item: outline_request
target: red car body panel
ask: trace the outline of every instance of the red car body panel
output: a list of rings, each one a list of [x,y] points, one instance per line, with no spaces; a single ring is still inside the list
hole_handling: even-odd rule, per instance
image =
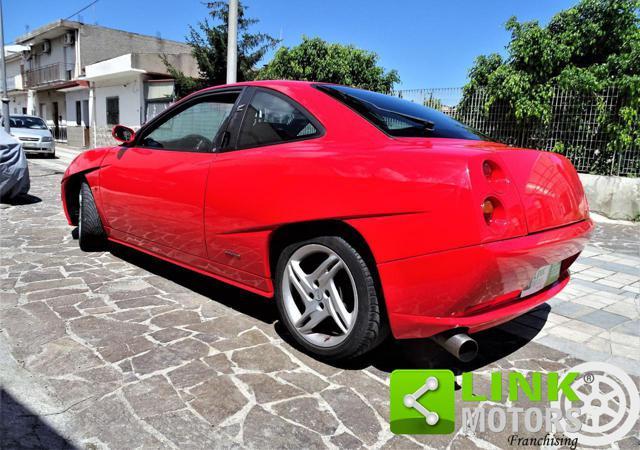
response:
[[[378,265],[378,269],[385,291],[389,316],[396,337],[424,337],[451,328],[465,327],[474,332],[505,322],[547,300],[566,284],[568,273],[564,272],[558,282],[547,289],[525,298],[520,298],[520,294],[541,266],[567,260],[567,266],[585,245],[592,226],[591,221],[582,221],[571,225],[515,239],[510,239],[415,257]]]
[[[204,231],[202,219],[207,178],[212,155],[208,153],[188,153],[176,151],[158,151],[142,148],[128,148],[124,151],[117,150],[108,152],[103,161],[104,168],[100,172],[100,199],[106,226],[123,233],[124,241],[130,238],[134,244],[140,238],[150,240],[159,244],[186,254],[206,258]]]
[[[245,82],[233,86],[255,86],[276,90],[298,102],[325,127],[322,136],[306,140],[218,153],[192,153],[129,147],[113,147],[83,152],[70,166],[62,180],[63,200],[70,225],[76,222],[67,202],[73,178],[82,174],[90,184],[108,238],[264,296],[274,295],[269,249],[272,233],[284,225],[324,220],[341,221],[355,229],[368,245],[376,264],[393,334],[398,338],[425,337],[450,328],[466,327],[472,332],[509,320],[552,296],[566,284],[569,265],[581,251],[592,228],[585,196],[574,168],[564,157],[550,153],[512,148],[491,142],[436,138],[390,138],[350,108],[305,82]],[[521,300],[518,296],[539,267],[565,260],[561,279],[548,289]],[[486,197],[496,200],[495,220],[487,224],[480,208]],[[491,178],[482,173],[485,160],[495,168]]]

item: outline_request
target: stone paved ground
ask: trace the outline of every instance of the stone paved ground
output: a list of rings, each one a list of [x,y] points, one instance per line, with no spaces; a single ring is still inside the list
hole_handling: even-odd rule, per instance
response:
[[[509,432],[456,433],[452,436],[395,436],[389,432],[388,375],[396,368],[449,368],[456,372],[477,370],[476,391],[487,392],[490,371],[499,369],[562,370],[591,357],[615,362],[638,374],[638,305],[637,250],[622,244],[622,251],[636,251],[635,256],[608,249],[605,232],[579,261],[579,272],[561,298],[513,322],[477,336],[481,349],[478,359],[464,366],[427,341],[390,342],[369,357],[346,366],[326,365],[295,349],[277,322],[273,305],[266,300],[117,246],[107,253],[81,253],[64,219],[59,200],[60,171],[71,155],[63,150],[59,161],[31,160],[33,203],[2,207],[1,213],[0,322],[0,379],[2,386],[0,417],[0,448],[325,448],[506,448]],[[617,445],[621,448],[638,448],[637,427]],[[633,238],[637,229],[623,228]]]
[[[606,361],[623,368],[630,373],[640,376],[640,227],[636,225],[623,225],[598,222],[591,245],[582,253],[580,258],[572,267],[572,279],[566,289],[548,303],[551,307],[550,312],[546,306],[517,319],[503,327],[524,336],[531,336],[535,341],[588,361]]]

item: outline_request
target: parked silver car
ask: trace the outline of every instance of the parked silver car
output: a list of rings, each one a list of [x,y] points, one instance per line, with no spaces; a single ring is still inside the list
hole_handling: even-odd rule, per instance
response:
[[[26,154],[27,153],[45,154],[51,157],[55,157],[55,143],[51,132],[44,121],[41,117],[26,115],[10,115],[10,133],[20,141]]]

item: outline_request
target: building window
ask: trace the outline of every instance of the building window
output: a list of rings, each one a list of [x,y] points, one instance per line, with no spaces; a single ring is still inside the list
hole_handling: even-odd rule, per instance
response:
[[[76,116],[76,125],[79,126],[80,126],[82,121],[81,110],[81,101],[77,101],[75,102]]]
[[[108,125],[116,125],[120,123],[119,118],[119,97],[106,97],[106,116]]]
[[[152,101],[146,101],[146,111],[145,122],[147,122],[165,110],[171,105],[171,101],[159,101],[156,100]]]

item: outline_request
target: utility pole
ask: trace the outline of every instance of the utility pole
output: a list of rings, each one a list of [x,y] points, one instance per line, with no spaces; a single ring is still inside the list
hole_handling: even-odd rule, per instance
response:
[[[228,27],[227,59],[227,84],[234,83],[237,81],[237,42],[238,8],[238,0],[229,0]]]
[[[2,0],[0,0],[0,75],[1,91],[2,115],[4,123],[4,128],[7,133],[10,133],[9,108],[9,100],[7,92],[6,67],[5,62],[4,39],[4,26],[3,21]]]

